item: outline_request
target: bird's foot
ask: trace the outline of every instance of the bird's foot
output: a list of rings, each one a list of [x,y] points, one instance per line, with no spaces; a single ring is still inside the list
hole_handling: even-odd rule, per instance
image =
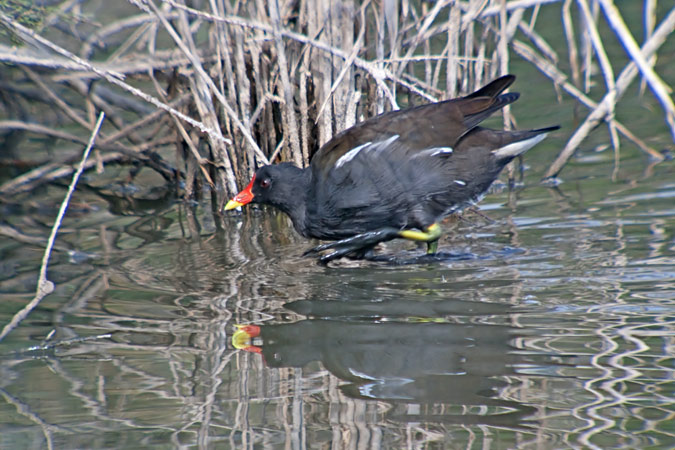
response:
[[[414,230],[402,230],[398,232],[399,237],[415,241],[427,243],[427,254],[432,255],[436,253],[438,248],[438,241],[442,234],[442,228],[436,223],[434,223],[427,227],[424,231]]]
[[[372,254],[373,247],[379,243],[394,239],[400,236],[400,230],[393,228],[384,228],[379,230],[362,233],[342,240],[320,245],[306,251],[302,256],[306,256],[331,251],[320,256],[319,261],[324,264],[344,256],[356,259],[368,259]]]

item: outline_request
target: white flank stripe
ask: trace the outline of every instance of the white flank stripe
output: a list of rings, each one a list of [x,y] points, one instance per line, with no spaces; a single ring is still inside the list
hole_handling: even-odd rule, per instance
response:
[[[533,137],[526,140],[515,142],[493,151],[493,153],[497,158],[501,158],[514,157],[524,153],[542,140],[546,137],[548,133],[544,133]]]
[[[420,151],[412,156],[413,159],[423,157],[432,157],[438,155],[448,155],[453,153],[453,147],[433,147]]]
[[[335,167],[338,168],[349,162],[355,158],[359,152],[364,151],[369,151],[373,150],[377,151],[385,148],[393,142],[399,138],[399,135],[395,135],[383,141],[379,141],[374,143],[370,142],[363,144],[352,149],[339,158],[335,163]]]
[[[462,186],[466,186],[466,182],[461,180],[455,180],[454,182],[459,185]]]
[[[371,142],[369,142],[356,147],[345,154],[337,160],[336,164],[336,168],[340,167],[346,163],[352,160],[362,149],[371,145]]]
[[[376,150],[380,150],[386,148],[396,140],[399,138],[399,135],[394,135],[389,138],[383,141],[375,142],[372,147]]]
[[[441,154],[450,154],[453,152],[453,148],[451,147],[437,147],[439,148],[431,149],[429,150],[435,150],[431,155],[431,156],[435,156]]]

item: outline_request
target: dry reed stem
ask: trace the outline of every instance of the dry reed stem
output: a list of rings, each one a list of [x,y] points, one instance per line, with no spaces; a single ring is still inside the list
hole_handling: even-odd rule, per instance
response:
[[[508,73],[509,60],[508,43],[509,39],[507,29],[508,25],[508,21],[506,9],[506,0],[500,0],[499,25],[499,37],[497,47],[497,58],[499,62],[499,75],[504,75]],[[503,109],[503,121],[505,129],[511,129],[512,127],[513,120],[511,116],[511,110],[510,105],[506,105]],[[509,178],[513,179],[512,164],[509,168]],[[520,13],[521,16],[523,11],[518,11],[516,14]]]
[[[354,58],[354,64],[368,73],[382,90],[392,105],[396,106],[396,101],[390,89],[384,82],[385,78],[400,84],[409,89],[415,90],[414,86],[409,84],[397,77],[392,72],[382,68],[377,67],[373,64],[361,58]],[[206,20],[213,21],[217,21],[246,28],[256,29],[267,33],[272,34],[273,30],[271,26],[238,17],[220,17],[177,4],[172,0],[163,0],[167,3],[177,8],[182,9],[191,14]],[[296,41],[300,43],[307,44],[327,53],[341,58],[345,60],[349,58],[348,54],[342,50],[326,44],[320,41],[309,38],[304,35],[284,29],[278,31],[282,36]]]
[[[521,10],[552,3],[558,3],[563,0],[515,0],[513,1],[509,1],[505,6],[506,12],[511,12]],[[501,4],[496,6],[486,7],[479,12],[474,18],[487,18],[487,17],[499,15],[502,8]],[[486,1],[475,2],[479,5],[484,5]],[[471,6],[467,7],[471,9]],[[473,2],[470,2],[471,5]]]
[[[206,168],[208,161],[200,155],[193,139],[179,120],[175,116],[171,116],[174,125],[180,134],[188,148],[193,159],[197,164],[199,169],[207,182],[212,188],[216,187],[210,176]],[[155,78],[151,77],[155,86],[156,90],[160,96],[164,95]],[[191,189],[192,187],[192,183],[188,183]],[[165,102],[168,99],[164,99]]]
[[[656,25],[656,16],[657,0],[645,0],[644,5],[644,18],[643,22],[645,27],[645,35],[644,37],[645,41],[649,39],[653,33]],[[640,85],[640,94],[643,95],[646,87],[646,80],[643,78]],[[649,58],[649,65],[653,67],[656,63],[657,58],[655,54],[652,58]]]
[[[348,71],[353,65],[354,60],[361,49],[362,49],[363,45],[365,30],[365,24],[360,29],[358,37],[348,58],[342,65],[340,72],[331,86],[329,94],[325,98],[319,109],[315,123],[319,120],[326,106],[333,98],[335,93],[347,74]],[[362,23],[366,19],[362,17]]]
[[[450,7],[448,24],[449,23],[446,48],[447,52],[447,64],[445,94],[449,98],[457,96],[458,81],[461,77],[461,74],[459,62],[455,55],[460,54],[461,17],[461,11],[455,4]],[[439,61],[438,67],[442,66]],[[436,81],[433,85],[437,85]]]
[[[559,57],[556,51],[535,31],[533,26],[527,24],[522,21],[517,22],[518,30],[522,32],[545,58],[555,64],[559,62]]]
[[[614,78],[614,72],[606,52],[588,5],[587,0],[577,0],[583,15],[585,22],[585,28],[589,35],[591,44],[597,57],[607,88],[609,110],[605,119],[609,126],[611,140],[616,155],[618,152],[620,143],[619,142],[614,119],[615,115],[616,95],[616,88]]]
[[[541,72],[555,82],[555,85],[561,87],[571,96],[590,109],[593,110],[599,107],[597,103],[585,95],[582,91],[572,84],[567,81],[567,76],[558,69],[551,63],[536,55],[533,49],[528,46],[521,41],[516,40],[512,43],[512,47],[518,55],[534,64]],[[616,125],[619,132],[635,143],[639,148],[653,159],[658,160],[663,160],[663,155],[640,140],[621,123],[616,120]]]
[[[290,147],[290,154],[293,155],[293,161],[298,166],[303,166],[302,153],[300,146],[299,130],[296,119],[295,104],[293,97],[293,86],[291,85],[289,73],[289,66],[284,45],[279,31],[281,28],[278,0],[269,0],[268,6],[273,29],[273,37],[277,52],[277,56],[279,60],[277,64],[281,80],[281,86],[284,97],[283,113],[282,118],[285,133],[288,133],[289,139],[284,139]]]
[[[586,119],[569,140],[565,147],[558,156],[547,172],[544,178],[549,178],[557,176],[560,171],[576,149],[583,140],[598,123],[604,119],[610,107],[611,96],[607,95],[605,97]],[[655,53],[668,37],[675,29],[675,7],[660,24],[650,38],[643,46],[641,50],[642,59],[648,59]],[[629,85],[638,74],[638,69],[635,62],[631,61],[624,69],[619,76],[616,83],[616,98],[620,98]]]
[[[573,0],[565,0],[562,12],[562,23],[566,41],[567,41],[568,53],[571,75],[574,84],[577,88],[581,88],[581,72],[579,62],[579,57],[573,24],[570,9]]]
[[[174,41],[190,60],[198,75],[196,80],[198,84],[193,92],[198,109],[201,105],[201,113],[202,117],[206,116],[206,121],[210,123],[214,126],[210,129],[209,136],[213,138],[213,143],[220,149],[220,143],[232,144],[230,140],[223,137],[220,131],[211,102],[208,99],[207,91],[216,96],[227,113],[229,118],[234,122],[247,141],[256,152],[259,158],[266,162],[266,157],[260,150],[257,144],[249,132],[239,119],[236,113],[229,103],[215,85],[211,77],[204,70],[196,52],[190,50],[157,7],[150,1],[143,1],[143,5],[148,5],[159,18],[166,30],[171,36]],[[228,177],[228,182],[233,181],[234,179],[231,167],[227,158],[223,158],[222,162],[225,166]],[[130,0],[131,3],[137,4],[136,0]]]
[[[142,8],[146,6],[155,13],[166,30],[177,45],[190,60],[198,76],[193,80],[196,86],[193,90],[194,100],[204,123],[211,130],[209,134],[215,163],[223,167],[224,171],[218,173],[224,175],[223,183],[231,191],[236,191],[236,184],[234,172],[231,161],[227,156],[224,144],[229,142],[222,135],[213,105],[209,97],[209,92],[218,98],[230,118],[237,126],[252,147],[260,151],[257,145],[248,131],[243,125],[232,108],[215,85],[212,79],[205,71],[195,51],[195,46],[189,31],[185,15],[181,13],[179,22],[182,32],[182,36],[178,34],[154,3],[146,0],[141,3],[131,0],[135,4]],[[219,200],[219,204],[224,202],[224,197]]]
[[[670,128],[673,139],[675,141],[675,105],[670,95],[672,91],[654,71],[653,68],[644,56],[632,35],[628,29],[621,15],[612,0],[598,0],[609,23],[634,63],[640,71],[642,75],[653,91],[664,109],[666,116],[666,120]]]
[[[430,12],[424,15],[423,20],[415,35],[414,40],[409,44],[409,48],[402,60],[406,61],[416,51],[418,46],[423,42],[428,40],[428,36],[426,34],[428,30],[442,9],[451,3],[447,0],[442,0],[434,2],[434,6]],[[406,65],[400,65],[396,73],[399,78]]]
[[[584,75],[584,92],[589,93],[592,87],[593,69],[594,71],[592,52],[592,45],[590,39],[590,35],[588,31],[585,27],[581,27],[582,30],[581,35],[581,46],[584,64],[583,63]],[[592,4],[592,12],[593,22],[597,21],[599,10],[598,3],[594,1]]]

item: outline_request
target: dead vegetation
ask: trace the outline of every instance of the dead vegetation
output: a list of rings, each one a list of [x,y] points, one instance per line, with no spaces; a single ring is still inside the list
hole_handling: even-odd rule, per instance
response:
[[[510,59],[523,58],[548,77],[560,94],[574,97],[581,106],[578,125],[545,176],[554,179],[581,143],[601,123],[607,124],[617,160],[622,136],[655,160],[662,160],[662,154],[614,116],[623,93],[640,79],[661,105],[665,124],[675,138],[675,111],[668,87],[653,69],[659,51],[675,27],[675,7],[658,16],[656,0],[644,1],[645,40],[640,47],[624,22],[621,10],[610,0],[441,0],[434,2],[382,1],[236,1],[130,0],[106,11],[97,11],[93,1],[51,1],[49,7],[18,1],[2,3],[0,19],[7,38],[1,46],[0,128],[3,141],[1,163],[12,175],[0,185],[0,198],[6,199],[72,173],[101,110],[108,116],[85,169],[102,171],[111,164],[130,165],[127,181],[146,166],[159,174],[185,198],[196,198],[210,186],[215,210],[248,179],[258,165],[284,160],[306,165],[311,153],[335,134],[364,118],[405,105],[452,97],[474,89],[509,70]],[[563,33],[550,43],[540,32],[544,8],[560,13]],[[620,42],[631,61],[616,74],[604,48]],[[20,150],[37,139],[48,142],[42,157]],[[599,26],[613,29],[612,43],[600,37]],[[604,95],[589,95],[593,83],[604,85]],[[514,124],[509,111],[505,111],[505,127]]]

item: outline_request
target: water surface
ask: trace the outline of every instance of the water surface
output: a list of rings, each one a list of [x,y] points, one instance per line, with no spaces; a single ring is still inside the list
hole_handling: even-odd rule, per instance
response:
[[[399,266],[368,262],[339,262],[326,268],[300,254],[315,243],[296,236],[285,217],[265,208],[227,217],[225,230],[217,230],[206,204],[191,208],[171,200],[125,209],[86,189],[77,193],[59,236],[48,273],[57,288],[0,346],[0,448],[88,447],[191,446],[222,448],[667,448],[675,446],[673,358],[675,340],[675,167],[671,161],[652,167],[638,155],[623,160],[616,180],[611,182],[612,154],[587,152],[566,171],[565,183],[556,188],[540,186],[537,176],[561,141],[554,138],[533,151],[523,186],[515,190],[501,189],[486,198],[481,209],[490,219],[472,213],[443,226],[449,231],[440,248],[457,256],[436,263]],[[3,324],[33,296],[43,248],[4,237],[0,240],[2,305],[0,315]],[[46,236],[65,188],[51,185],[28,203],[3,207],[6,223],[28,234]],[[240,349],[231,345],[236,323],[258,325],[261,333]],[[392,243],[381,251],[408,256],[423,251],[408,243]]]

